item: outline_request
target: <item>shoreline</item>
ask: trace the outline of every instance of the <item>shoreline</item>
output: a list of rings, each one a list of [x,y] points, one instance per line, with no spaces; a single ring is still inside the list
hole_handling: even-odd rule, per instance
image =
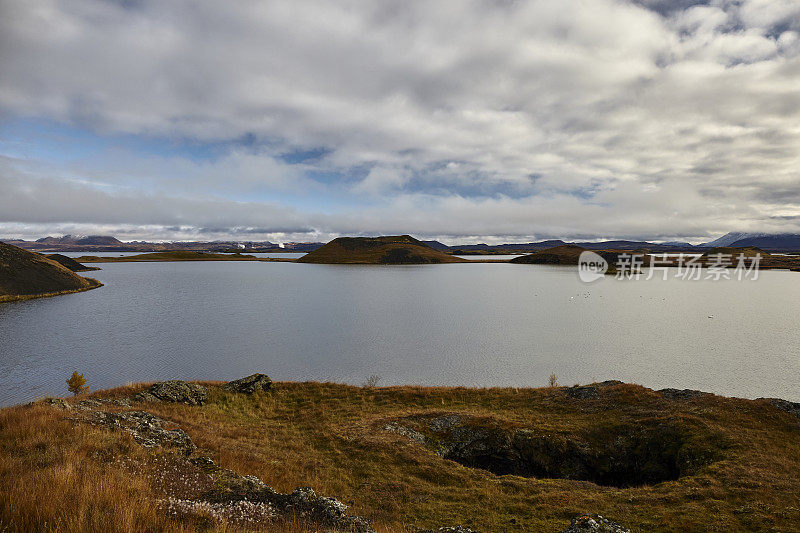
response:
[[[92,284],[90,286],[69,290],[35,294],[13,295],[0,295],[0,303],[23,301],[42,298],[47,298],[64,295],[84,292],[105,286],[104,284],[93,278],[83,277]]]

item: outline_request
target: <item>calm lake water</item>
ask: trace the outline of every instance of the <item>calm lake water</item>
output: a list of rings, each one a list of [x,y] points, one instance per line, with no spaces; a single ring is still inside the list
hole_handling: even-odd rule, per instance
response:
[[[504,264],[460,264],[409,266],[361,266],[247,262],[105,263],[100,271],[87,273],[105,283],[104,287],[84,293],[0,305],[0,404],[7,405],[47,395],[66,395],[65,379],[74,369],[83,373],[94,390],[132,382],[171,379],[232,379],[260,370],[279,380],[325,380],[361,384],[371,375],[381,376],[380,384],[407,384],[487,386],[544,386],[551,372],[565,385],[617,378],[651,387],[693,388],[740,397],[776,396],[800,402],[800,334],[797,308],[800,297],[800,273],[762,272],[759,281],[622,281],[609,278],[588,285],[580,282],[573,268]]]

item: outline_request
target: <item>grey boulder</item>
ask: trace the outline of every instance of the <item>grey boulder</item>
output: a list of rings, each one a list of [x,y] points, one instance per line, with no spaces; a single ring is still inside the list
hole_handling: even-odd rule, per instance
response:
[[[247,394],[252,394],[257,391],[268,391],[271,387],[271,379],[265,374],[256,373],[246,377],[231,381],[224,385],[224,389],[230,392],[242,393]]]
[[[191,405],[203,405],[207,400],[207,390],[204,386],[183,381],[177,380],[171,380],[154,384],[146,390],[133,396],[132,399],[136,401],[160,401],[174,403],[183,403]]]

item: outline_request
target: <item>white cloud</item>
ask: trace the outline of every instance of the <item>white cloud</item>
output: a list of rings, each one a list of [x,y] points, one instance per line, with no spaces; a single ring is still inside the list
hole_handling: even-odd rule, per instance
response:
[[[588,235],[695,236],[736,229],[800,228],[784,213],[800,202],[800,92],[800,8],[794,0],[641,1],[579,0],[516,2],[478,1],[377,3],[298,0],[283,2],[102,2],[95,0],[0,0],[0,110],[8,115],[44,117],[105,135],[115,134],[229,143],[248,135],[255,139],[255,147],[232,147],[218,158],[201,162],[179,154],[163,156],[121,150],[66,163],[49,160],[6,163],[4,222],[32,224],[127,224],[204,227],[306,227],[323,234],[402,231],[429,235],[484,236]],[[58,207],[24,193],[31,183],[66,189]],[[325,153],[313,162],[286,163],[279,154],[321,147]],[[75,179],[86,180],[88,191],[75,192]],[[205,212],[210,204],[227,214],[214,217]]]

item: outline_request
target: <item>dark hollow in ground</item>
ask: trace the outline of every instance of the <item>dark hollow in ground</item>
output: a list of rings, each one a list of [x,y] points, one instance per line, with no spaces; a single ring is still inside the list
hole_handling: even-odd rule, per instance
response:
[[[484,469],[498,475],[510,474],[528,477],[583,480],[603,485],[623,488],[654,484],[690,475],[718,458],[722,446],[709,435],[694,435],[686,428],[663,423],[653,425],[621,426],[609,428],[598,428],[579,435],[544,433],[528,429],[507,429],[489,426],[457,425],[437,435],[439,455],[469,467]]]

